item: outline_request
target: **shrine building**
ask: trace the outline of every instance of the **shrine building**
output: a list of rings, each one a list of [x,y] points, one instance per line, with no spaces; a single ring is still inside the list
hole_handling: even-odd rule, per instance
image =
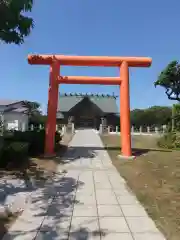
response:
[[[114,126],[119,125],[119,113],[116,101],[118,97],[113,94],[112,95],[104,94],[87,94],[69,93],[59,94],[58,106],[57,111],[57,123],[66,125],[73,122],[76,129],[79,128],[91,128],[98,129],[101,124],[109,126]]]

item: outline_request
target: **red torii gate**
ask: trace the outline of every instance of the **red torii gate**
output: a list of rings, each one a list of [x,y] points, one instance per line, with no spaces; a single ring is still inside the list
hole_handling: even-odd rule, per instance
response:
[[[121,57],[89,56],[75,56],[53,55],[29,55],[28,60],[29,64],[50,65],[50,78],[49,83],[48,106],[48,114],[46,126],[45,153],[46,156],[54,155],[54,140],[56,128],[56,118],[58,98],[59,91],[58,88],[59,84],[92,84],[115,85],[120,85],[120,107],[121,143],[121,152],[124,157],[129,157],[132,155],[131,144],[130,114],[129,86],[129,67],[149,67],[152,62],[152,58],[140,57]],[[120,70],[120,77],[97,77],[75,76],[60,76],[60,65],[83,66],[95,66],[114,67],[118,67]]]

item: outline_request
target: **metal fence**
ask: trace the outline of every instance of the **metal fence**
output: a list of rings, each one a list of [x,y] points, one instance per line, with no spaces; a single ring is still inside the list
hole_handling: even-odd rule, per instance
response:
[[[161,126],[142,126],[138,127],[134,126],[131,126],[131,133],[138,134],[161,134],[166,132],[167,130],[167,126],[165,125]],[[111,133],[120,133],[120,127],[118,126],[108,126],[108,132]]]

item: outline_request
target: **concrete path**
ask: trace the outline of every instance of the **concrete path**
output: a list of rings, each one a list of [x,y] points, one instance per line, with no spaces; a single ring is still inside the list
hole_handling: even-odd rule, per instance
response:
[[[44,188],[37,189],[32,195],[32,202],[10,229],[9,234],[5,236],[4,240],[10,239],[23,240],[46,240],[50,239],[57,240],[113,240],[163,240],[165,239],[155,226],[153,222],[147,215],[145,211],[136,198],[128,189],[124,180],[116,170],[112,164],[107,152],[103,149],[103,145],[98,135],[92,130],[79,130],[70,143],[70,147],[63,159],[64,162],[63,169],[66,169],[66,173],[61,173],[62,166],[59,166],[59,172],[53,180],[48,182]]]

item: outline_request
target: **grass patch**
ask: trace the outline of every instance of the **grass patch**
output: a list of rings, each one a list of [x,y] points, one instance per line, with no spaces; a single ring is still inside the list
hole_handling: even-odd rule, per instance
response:
[[[157,138],[149,136],[133,136],[132,143],[134,149],[134,153],[140,153],[135,160],[123,161],[117,158],[120,153],[119,143],[120,144],[119,136],[111,135],[101,137],[104,144],[108,151],[114,165],[122,176],[126,179],[129,186],[136,195],[158,227],[165,235],[170,240],[178,240],[180,237],[180,170],[180,151],[163,150],[157,147],[156,143]]]

